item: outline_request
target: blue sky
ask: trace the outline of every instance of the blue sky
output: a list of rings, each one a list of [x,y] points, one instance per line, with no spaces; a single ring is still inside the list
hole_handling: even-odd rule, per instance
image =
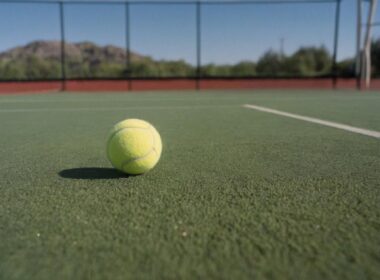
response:
[[[257,60],[267,49],[280,49],[280,39],[284,37],[284,49],[288,55],[301,46],[324,45],[332,51],[333,39],[335,4],[314,4],[306,4],[204,5],[202,9],[202,63],[233,63],[243,60]],[[196,57],[195,8],[193,4],[173,5],[131,5],[131,49],[139,53],[152,56],[157,59],[183,59],[195,65]],[[59,40],[58,6],[54,4],[13,4],[0,3],[0,51],[36,40]],[[103,45],[109,44],[124,46],[125,40],[124,9],[123,5],[79,4],[67,4],[65,6],[66,40],[73,42],[88,40]],[[343,0],[339,41],[339,59],[354,56],[355,50],[356,0]],[[374,27],[374,37],[380,37],[380,27]],[[380,21],[380,13],[378,9],[376,18]]]

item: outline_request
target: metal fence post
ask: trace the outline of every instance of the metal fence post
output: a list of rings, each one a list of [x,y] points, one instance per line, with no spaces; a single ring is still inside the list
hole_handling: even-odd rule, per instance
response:
[[[337,86],[337,78],[338,74],[337,70],[337,60],[338,44],[339,30],[340,20],[341,0],[337,0],[336,5],[335,22],[334,41],[333,59],[332,66],[333,83],[333,87],[336,88]]]
[[[128,90],[131,91],[132,89],[131,70],[131,62],[130,39],[130,4],[129,2],[125,2],[125,22],[126,42],[126,46],[125,44],[126,50],[126,77],[128,80]]]
[[[358,90],[362,89],[361,88],[361,56],[362,56],[361,52],[362,24],[362,0],[357,0],[357,21],[356,48],[356,61],[355,65],[356,85]]]
[[[200,91],[201,85],[200,87],[201,71],[201,2],[197,0],[196,5],[196,53],[197,57],[196,74],[196,89]]]
[[[64,13],[64,4],[63,2],[59,2],[60,18],[60,25],[61,45],[61,90],[64,91],[66,90],[66,80],[65,53],[65,32]]]

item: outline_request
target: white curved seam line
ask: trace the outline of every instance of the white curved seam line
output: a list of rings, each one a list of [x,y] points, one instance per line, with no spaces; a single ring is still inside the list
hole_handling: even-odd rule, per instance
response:
[[[154,152],[154,148],[151,148],[147,153],[140,157],[137,157],[130,159],[127,160],[121,163],[123,164],[121,166],[123,170],[125,166],[129,164],[138,160],[143,159],[149,156],[152,152],[153,150]]]
[[[142,156],[133,158],[122,162],[122,166],[121,164],[122,169],[124,169],[124,166],[129,164],[135,161],[145,158],[151,154],[154,149],[155,140],[154,139],[154,135],[152,131],[153,127],[149,128],[151,129],[145,128],[148,129],[150,131],[152,138],[152,147],[147,153]]]
[[[107,157],[111,163],[114,168],[116,168],[112,163],[112,162],[109,155],[109,144],[115,135],[120,132],[128,129],[138,129],[149,130],[149,128],[137,127],[125,127],[121,128],[116,131],[109,136],[107,143]]]

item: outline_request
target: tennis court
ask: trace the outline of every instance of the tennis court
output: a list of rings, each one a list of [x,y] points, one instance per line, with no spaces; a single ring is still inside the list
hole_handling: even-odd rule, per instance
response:
[[[140,278],[187,279],[202,278],[225,279],[356,279],[360,278],[375,279],[379,277],[380,211],[380,139],[336,128],[243,107],[247,104],[378,132],[380,128],[380,96],[378,92],[289,90],[245,91],[215,91],[104,93],[66,93],[0,96],[0,181],[0,279],[121,279]],[[142,176],[126,176],[112,169],[106,157],[105,146],[108,132],[112,124],[127,118],[140,118],[150,121],[161,134],[164,150],[160,161],[155,169]]]

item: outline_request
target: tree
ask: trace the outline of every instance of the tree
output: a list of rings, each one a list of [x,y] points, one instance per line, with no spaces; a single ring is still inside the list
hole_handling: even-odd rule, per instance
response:
[[[282,72],[283,64],[282,60],[283,60],[281,55],[272,50],[269,50],[260,58],[257,64],[256,70],[259,75],[266,76],[279,76]]]
[[[305,47],[301,48],[295,53],[290,58],[293,63],[295,67],[296,74],[305,75],[303,76],[320,75],[327,74],[330,72],[332,64],[332,59],[327,49],[323,46],[319,47]]]
[[[373,75],[377,77],[380,77],[380,38],[377,39],[372,42],[371,51],[371,59]]]
[[[256,73],[256,67],[255,63],[248,61],[242,61],[237,64],[232,66],[230,72],[232,76],[254,76]]]

